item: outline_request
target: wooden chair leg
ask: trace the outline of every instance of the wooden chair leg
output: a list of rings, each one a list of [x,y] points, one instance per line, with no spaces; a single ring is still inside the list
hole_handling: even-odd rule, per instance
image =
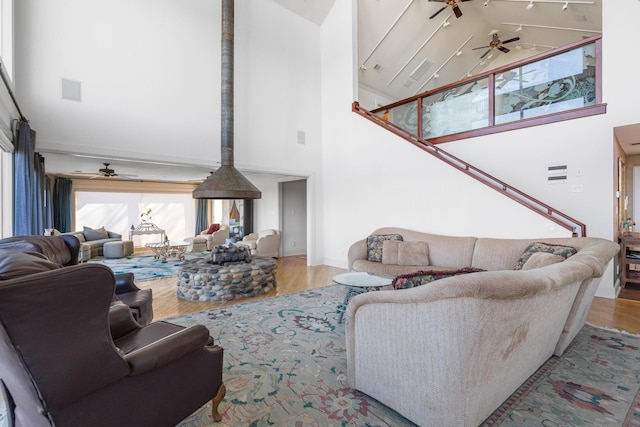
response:
[[[223,382],[218,391],[212,400],[212,415],[215,422],[220,422],[222,419],[222,417],[218,411],[218,407],[221,402],[226,394],[226,388]]]

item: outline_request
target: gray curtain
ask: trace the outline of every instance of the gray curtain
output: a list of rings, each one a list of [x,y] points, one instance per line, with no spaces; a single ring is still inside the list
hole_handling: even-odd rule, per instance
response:
[[[204,199],[197,199],[196,215],[195,228],[195,234],[196,236],[200,234],[200,232],[207,229],[209,225],[208,222],[208,200]]]
[[[71,225],[71,205],[72,183],[70,179],[59,177],[55,179],[53,195],[53,227],[62,232],[68,232],[73,231]]]
[[[47,175],[45,175],[44,201],[44,228],[53,228],[53,214],[52,195],[52,191],[51,184],[52,186],[51,178]]]
[[[13,232],[14,236],[25,235],[39,235],[44,233],[44,221],[43,217],[44,203],[43,189],[44,169],[44,160],[35,151],[36,133],[30,127],[28,121],[21,120],[18,127],[18,133],[15,143],[13,159],[14,169],[13,190],[14,202],[13,206],[14,212]]]

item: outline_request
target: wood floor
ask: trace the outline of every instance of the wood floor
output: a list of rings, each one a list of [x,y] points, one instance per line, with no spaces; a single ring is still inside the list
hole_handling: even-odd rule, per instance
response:
[[[137,282],[138,287],[153,289],[154,299],[153,303],[155,320],[161,320],[166,318],[243,302],[253,301],[277,295],[282,295],[299,291],[323,287],[333,284],[331,278],[335,275],[346,272],[346,270],[322,265],[309,267],[304,257],[284,257],[277,260],[277,290],[267,295],[230,303],[215,303],[193,302],[178,298],[176,294],[176,278],[172,277],[149,281]],[[621,330],[640,335],[640,301],[619,298],[614,300],[596,297],[593,302],[587,321],[594,325]]]

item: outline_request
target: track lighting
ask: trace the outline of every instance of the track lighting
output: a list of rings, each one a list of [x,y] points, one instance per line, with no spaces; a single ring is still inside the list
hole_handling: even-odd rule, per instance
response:
[[[529,4],[526,7],[527,10],[531,10],[532,9],[534,5],[533,0],[530,0]]]
[[[565,12],[568,8],[569,5],[568,2],[565,2],[563,6],[562,7],[562,12]]]
[[[448,25],[449,27],[451,23],[447,20],[445,20],[442,25],[443,25],[444,28],[448,27]]]
[[[518,32],[521,32],[523,30],[522,25],[518,25],[520,26],[514,31]]]
[[[491,0],[485,0],[484,3],[484,7],[487,7],[490,1]]]
[[[458,56],[462,55],[462,51],[458,50],[459,51],[456,51],[455,55]]]
[[[438,79],[440,77],[439,74],[435,73],[434,72],[433,77],[434,79]]]

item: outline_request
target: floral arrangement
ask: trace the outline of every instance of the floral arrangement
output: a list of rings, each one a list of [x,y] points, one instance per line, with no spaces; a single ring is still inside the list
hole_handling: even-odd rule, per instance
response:
[[[152,209],[150,208],[140,214],[141,222],[147,222],[151,220],[151,215]]]

